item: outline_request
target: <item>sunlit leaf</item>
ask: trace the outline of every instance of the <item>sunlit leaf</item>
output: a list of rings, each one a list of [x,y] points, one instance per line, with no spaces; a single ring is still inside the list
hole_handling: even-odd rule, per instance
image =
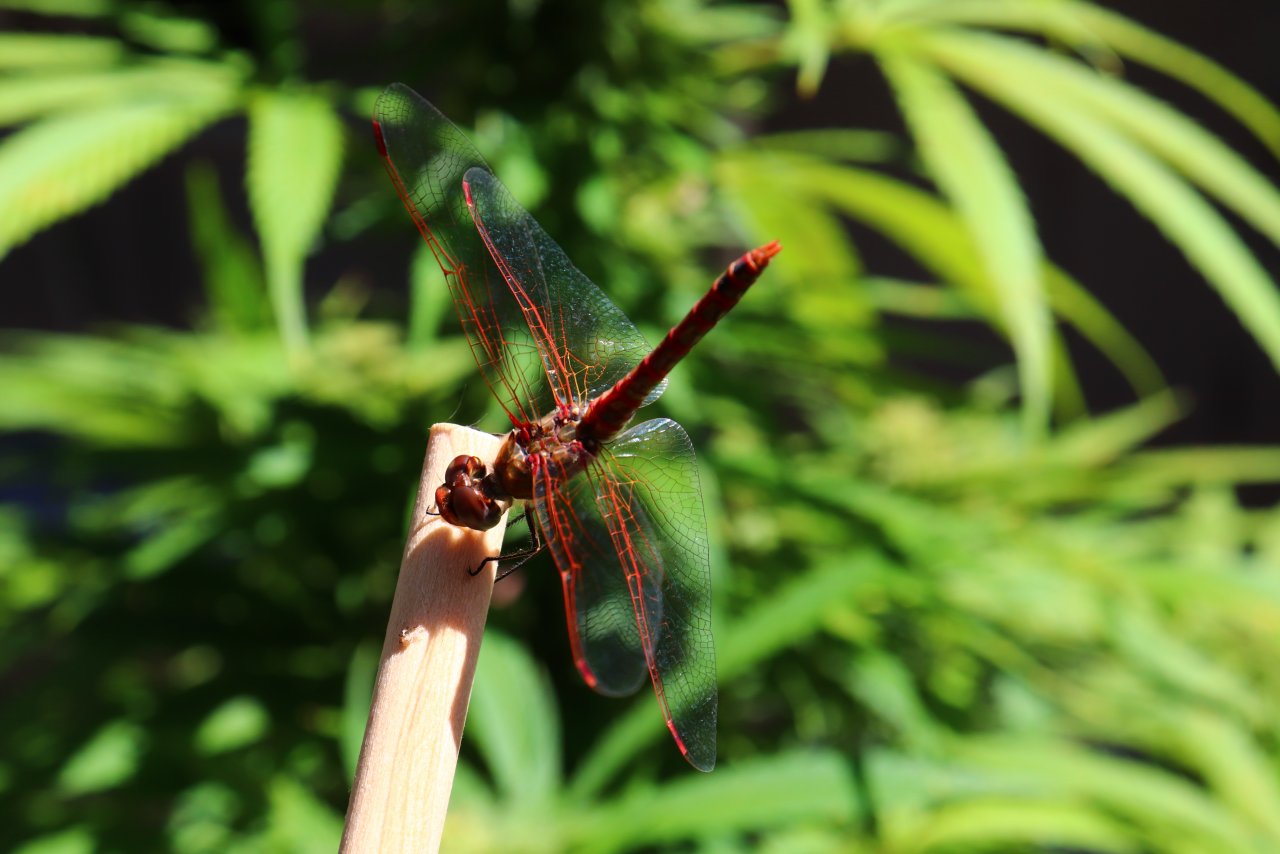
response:
[[[1266,178],[1220,140],[1181,113],[1131,85],[1091,71],[1071,61],[1012,39],[975,36],[930,38],[923,41],[932,55],[952,68],[966,68],[966,73],[985,79],[1018,80],[1023,85],[1056,102],[1069,101],[1127,135],[1174,166],[1272,240],[1280,245],[1280,193]]]
[[[545,677],[531,657],[518,644],[500,633],[489,631],[485,635],[472,692],[466,734],[478,746],[499,793],[513,806],[546,805],[552,801],[560,778],[560,730],[555,701]],[[517,709],[519,721],[513,721],[512,712]]]
[[[313,94],[261,93],[251,101],[247,184],[252,211],[261,238],[269,288],[281,337],[291,350],[306,343],[307,333],[303,287],[303,265],[328,215],[342,161],[343,141],[341,124],[328,101]]]
[[[193,244],[203,268],[206,293],[214,321],[226,329],[240,331],[264,328],[269,322],[269,308],[263,274],[256,251],[235,228],[224,205],[217,183],[217,175],[208,164],[193,164],[186,173],[188,209]]]
[[[1166,167],[1110,123],[1075,107],[1070,101],[1047,99],[1007,78],[988,63],[960,62],[959,55],[948,49],[963,37],[921,36],[912,38],[973,86],[996,99],[1049,134],[1105,178],[1173,241],[1219,292],[1275,363],[1280,366],[1280,294],[1271,278],[1225,220],[1202,197]]]
[[[117,62],[124,56],[124,45],[116,40],[98,37],[7,32],[0,34],[0,70],[42,70],[68,68],[105,67]]]
[[[1043,261],[1032,218],[1007,161],[966,102],[941,74],[894,51],[880,55],[882,67],[897,90],[898,98],[932,175],[953,203],[979,251],[999,297],[1001,314],[1017,356],[1028,428],[1035,432],[1047,426],[1052,385],[1050,358],[1050,315],[1041,275]]]
[[[1102,49],[1146,65],[1197,90],[1232,114],[1280,157],[1280,110],[1256,89],[1218,63],[1192,48],[1177,42],[1111,9],[1078,0],[1045,0],[1029,2],[1008,2],[1004,0],[945,0],[921,5],[921,9],[913,10],[917,20],[975,24],[997,28],[1035,32],[1073,45],[1098,46]]]
[[[344,700],[342,712],[342,726],[339,743],[348,780],[354,780],[368,719],[379,661],[379,649],[369,641],[356,647],[348,667],[344,689]]]
[[[828,752],[797,752],[759,758],[718,768],[713,774],[690,777],[626,797],[615,807],[583,816],[576,830],[597,851],[625,850],[644,843],[670,842],[709,835],[750,832],[814,822],[848,823],[855,818],[857,799],[852,772],[844,757]]]
[[[124,721],[115,721],[104,726],[69,758],[58,774],[59,787],[68,794],[77,795],[112,788],[121,784],[133,777],[137,770],[145,740],[144,732],[134,724]]]
[[[794,580],[731,624],[728,631],[718,627],[718,676],[722,681],[734,678],[746,667],[818,630],[821,615],[840,606],[845,601],[877,585],[890,565],[878,555],[863,552],[813,569],[800,578]],[[627,759],[646,744],[665,735],[660,718],[651,701],[636,704],[629,713],[613,724],[578,769],[570,784],[570,792],[575,797],[585,797],[602,787]]]
[[[228,700],[209,713],[194,733],[194,740],[197,750],[207,755],[215,754],[237,749],[252,743],[263,737],[269,727],[269,715],[258,699],[246,696],[240,696]]]
[[[0,255],[50,224],[104,200],[118,187],[163,157],[230,107],[229,97],[194,100],[127,103],[54,116],[19,130],[0,142]]]

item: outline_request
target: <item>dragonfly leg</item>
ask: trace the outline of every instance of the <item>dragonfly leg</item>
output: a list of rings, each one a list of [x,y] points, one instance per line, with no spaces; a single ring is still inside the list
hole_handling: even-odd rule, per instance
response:
[[[531,558],[543,550],[544,546],[530,514],[526,511],[507,523],[508,528],[517,523],[522,519],[526,521],[532,540],[532,545],[528,548],[507,554],[503,554],[484,558],[479,565],[468,573],[473,577],[479,574],[489,562],[498,563],[502,561],[518,560],[514,565],[498,571],[495,578],[495,583],[515,572]]]

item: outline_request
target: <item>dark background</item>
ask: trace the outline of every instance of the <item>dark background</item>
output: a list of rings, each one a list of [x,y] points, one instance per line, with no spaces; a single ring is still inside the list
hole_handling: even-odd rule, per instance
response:
[[[1213,291],[1159,233],[1082,166],[1036,132],[985,103],[981,106],[1028,194],[1048,255],[1086,285],[1152,354],[1173,387],[1188,393],[1193,407],[1186,418],[1162,437],[1161,443],[1271,443],[1280,433],[1280,377],[1259,347]],[[109,205],[50,228],[0,262],[0,327],[71,331],[119,323],[189,324],[198,315],[200,275],[188,245],[182,159],[192,156],[214,161],[247,233],[249,217],[237,176],[243,175],[244,123],[236,120],[222,122],[193,141],[180,158],[170,158],[123,189]],[[1217,60],[1274,99],[1280,97],[1280,67],[1273,35],[1280,30],[1280,7],[1266,0],[1232,3],[1229,16],[1215,3],[1130,0],[1107,5]],[[778,98],[787,103],[767,130],[838,126],[902,130],[902,124],[882,79],[869,60],[851,59],[834,62],[816,98],[799,100],[788,80],[781,84]],[[370,67],[348,53],[350,44],[379,44],[375,33],[356,39],[349,29],[359,16],[328,17],[321,13],[304,21],[306,65],[312,78],[334,77],[375,86],[386,81],[366,79]],[[1276,160],[1246,131],[1195,93],[1132,64],[1123,71],[1128,78],[1198,118],[1273,180],[1280,179]],[[312,288],[324,289],[340,275],[355,275],[378,290],[403,288],[406,244],[400,240],[372,258],[338,242],[311,262],[307,275]],[[1102,412],[1131,400],[1131,391],[1102,357],[1075,341],[1071,342],[1090,408]],[[892,249],[876,241],[859,240],[869,270],[894,276],[914,273]],[[1274,277],[1280,272],[1275,249],[1246,229],[1240,230]],[[22,28],[25,17],[0,14],[0,28]],[[231,17],[223,22],[222,37],[235,41],[240,28]],[[347,157],[375,160],[372,142],[364,150],[354,145]]]

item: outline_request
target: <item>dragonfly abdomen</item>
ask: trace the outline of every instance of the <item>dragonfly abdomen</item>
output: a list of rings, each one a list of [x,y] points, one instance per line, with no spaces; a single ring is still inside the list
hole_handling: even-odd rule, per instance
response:
[[[781,250],[780,244],[775,241],[745,254],[731,264],[716,280],[708,291],[668,333],[662,342],[625,376],[592,403],[584,415],[579,426],[579,435],[587,435],[600,442],[606,442],[622,430],[649,394],[691,350],[739,301],[745,293],[758,279],[772,257]]]

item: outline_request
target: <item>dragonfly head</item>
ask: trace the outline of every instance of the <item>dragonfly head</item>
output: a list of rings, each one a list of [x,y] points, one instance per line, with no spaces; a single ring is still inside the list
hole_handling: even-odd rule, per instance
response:
[[[510,506],[510,499],[495,497],[485,464],[477,456],[461,455],[453,460],[446,470],[445,481],[436,491],[435,500],[440,514],[449,524],[478,530],[488,530],[497,525],[503,515]]]

